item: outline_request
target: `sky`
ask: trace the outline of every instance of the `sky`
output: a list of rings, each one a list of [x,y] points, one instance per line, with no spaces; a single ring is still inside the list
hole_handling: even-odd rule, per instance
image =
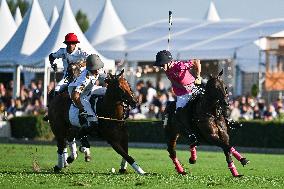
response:
[[[112,0],[113,5],[122,21],[127,29],[132,29],[154,21],[167,18],[169,9],[173,12],[173,23],[175,17],[179,17],[188,18],[196,20],[202,20],[205,16],[211,0]],[[284,17],[284,0],[213,0],[220,17],[223,18],[233,18],[256,21],[260,20]],[[75,13],[80,9],[87,14],[89,21],[92,23],[103,6],[105,0],[70,0],[73,12]],[[64,0],[38,0],[48,21],[51,14],[53,7],[57,6],[59,12],[62,7]],[[27,1],[32,2],[32,0]]]

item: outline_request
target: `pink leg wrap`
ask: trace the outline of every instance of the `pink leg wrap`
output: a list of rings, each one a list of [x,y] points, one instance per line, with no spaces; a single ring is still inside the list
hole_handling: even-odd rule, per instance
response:
[[[231,147],[230,151],[237,160],[239,161],[243,158],[241,154],[232,147]]]
[[[184,173],[184,170],[178,159],[175,157],[176,158],[171,158],[173,162],[178,173]]]
[[[192,160],[196,160],[197,159],[196,146],[192,146],[194,147],[190,147],[191,156],[190,159]]]
[[[234,162],[230,162],[232,163],[228,163],[228,167],[230,170],[233,176],[235,177],[239,176],[239,175],[236,168],[234,164]]]

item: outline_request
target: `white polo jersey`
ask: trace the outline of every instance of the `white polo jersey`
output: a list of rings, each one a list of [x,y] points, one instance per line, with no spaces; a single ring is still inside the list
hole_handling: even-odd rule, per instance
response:
[[[69,62],[70,63],[74,63],[87,58],[88,54],[80,49],[81,48],[76,47],[74,51],[70,54],[67,52],[66,48],[61,48],[56,52],[51,55],[55,58],[62,58],[62,60],[64,69],[63,71],[65,76]]]
[[[93,88],[96,84],[96,82],[99,76],[99,74],[95,77],[94,75],[90,74],[88,70],[84,69],[81,74],[75,80],[69,84],[69,87],[76,87],[75,91],[81,93],[79,94],[87,95]]]

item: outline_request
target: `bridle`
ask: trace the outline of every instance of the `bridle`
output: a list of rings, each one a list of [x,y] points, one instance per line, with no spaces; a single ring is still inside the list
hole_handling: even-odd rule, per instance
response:
[[[98,118],[106,120],[121,122],[125,122],[125,121],[129,116],[128,112],[129,114],[130,107],[134,107],[136,105],[136,101],[133,99],[135,99],[134,94],[130,87],[130,94],[129,96],[129,92],[125,91],[119,83],[119,79],[118,76],[114,76],[114,78],[109,79],[112,80],[117,80],[118,82],[112,90],[118,94],[116,98],[118,98],[115,100],[118,100],[116,105],[121,105],[123,109],[123,118],[121,119],[114,118],[108,117],[98,117]],[[128,81],[126,80],[125,80],[127,83],[129,85]],[[113,82],[112,85],[114,85]]]

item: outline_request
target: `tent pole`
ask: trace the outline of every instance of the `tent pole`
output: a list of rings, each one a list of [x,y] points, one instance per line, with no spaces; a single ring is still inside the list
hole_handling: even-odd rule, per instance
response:
[[[45,58],[45,62],[44,73],[44,96],[43,103],[45,107],[47,104],[47,96],[48,90],[47,92],[48,84],[49,73],[48,69],[49,71],[47,64],[48,66],[48,62],[47,58]]]
[[[16,65],[15,68],[13,75],[13,85],[14,83],[13,90],[13,97],[14,99],[20,96],[20,81],[21,67],[20,65]]]

